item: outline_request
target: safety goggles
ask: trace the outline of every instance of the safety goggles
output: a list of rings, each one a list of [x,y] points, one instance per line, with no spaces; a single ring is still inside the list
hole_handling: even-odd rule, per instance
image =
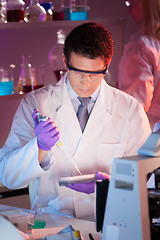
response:
[[[66,66],[67,64],[67,69],[69,73],[69,76],[81,81],[85,79],[86,77],[90,80],[88,81],[98,81],[102,79],[106,73],[108,67],[106,64],[103,69],[98,71],[87,71],[76,68],[70,65],[68,61],[67,60]]]

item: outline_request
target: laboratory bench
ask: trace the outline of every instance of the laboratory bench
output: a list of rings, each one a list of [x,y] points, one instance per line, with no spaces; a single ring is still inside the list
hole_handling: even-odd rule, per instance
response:
[[[40,237],[45,237],[51,235],[55,233],[57,237],[51,239],[60,239],[67,240],[72,239],[74,238],[68,236],[68,233],[73,229],[80,232],[83,240],[90,240],[89,234],[92,234],[94,240],[99,240],[101,239],[101,233],[96,231],[96,226],[95,222],[64,216],[56,213],[50,209],[44,208],[41,212],[41,220],[42,218],[45,224],[45,227],[40,229],[34,229],[30,230],[31,225],[33,225],[35,218],[35,212],[31,210],[20,208],[16,208],[12,206],[9,206],[0,204],[0,214],[5,214],[12,223],[16,223],[17,228],[21,231],[25,233],[27,235],[23,235],[24,239],[43,239]],[[59,234],[59,238],[57,233],[63,230],[64,228],[65,232],[60,235]],[[15,210],[15,214],[14,216],[14,212]],[[78,237],[77,240],[79,239]]]

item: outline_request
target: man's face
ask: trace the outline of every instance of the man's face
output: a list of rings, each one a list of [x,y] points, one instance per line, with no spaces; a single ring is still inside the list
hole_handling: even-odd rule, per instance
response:
[[[69,71],[68,77],[70,82],[71,86],[76,93],[81,97],[88,97],[94,93],[99,86],[102,80],[104,75],[102,74],[96,74],[88,73],[79,72]],[[98,57],[94,59],[90,59],[81,55],[78,55],[73,52],[72,52],[70,57],[69,64],[73,67],[77,69],[91,72],[95,72],[104,69],[105,65],[104,63],[104,59],[100,57]],[[95,78],[96,76],[96,80],[94,80]],[[93,80],[92,82],[92,78],[94,78]]]

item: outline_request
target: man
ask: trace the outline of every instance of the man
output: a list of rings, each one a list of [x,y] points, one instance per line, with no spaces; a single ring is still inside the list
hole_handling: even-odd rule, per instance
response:
[[[135,155],[140,147],[146,140],[150,133],[150,128],[149,123],[142,106],[133,98],[117,89],[110,87],[103,78],[110,64],[113,53],[113,42],[110,32],[103,26],[97,23],[85,23],[72,30],[65,40],[63,60],[67,70],[66,74],[55,86],[51,85],[29,93],[22,100],[15,115],[11,130],[7,140],[0,152],[0,181],[10,188],[20,188],[30,185],[31,189],[31,201],[32,209],[38,202],[44,206],[50,206],[59,212],[69,214],[78,218],[90,219],[94,217],[94,204],[95,199],[94,190],[94,182],[83,184],[74,184],[67,187],[58,185],[58,177],[76,176],[80,175],[65,153],[59,149],[56,142],[60,139],[82,175],[97,173],[97,179],[107,179],[111,173],[113,159],[116,157]],[[78,120],[79,114],[79,106],[82,100],[88,100],[88,105],[84,107],[88,110],[89,116],[86,125],[80,126],[82,122]],[[47,116],[46,121],[38,121],[38,112],[42,117]]]

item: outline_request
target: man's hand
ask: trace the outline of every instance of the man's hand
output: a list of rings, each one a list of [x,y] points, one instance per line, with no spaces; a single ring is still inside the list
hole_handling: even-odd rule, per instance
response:
[[[35,128],[34,130],[37,137],[37,142],[39,149],[43,150],[44,151],[49,151],[55,144],[59,139],[59,132],[53,121],[49,118],[45,121],[38,122],[38,116],[36,114],[38,111],[35,109],[32,114],[32,118],[33,118],[35,124]]]
[[[67,187],[71,189],[76,191],[81,192],[88,194],[90,194],[94,192],[95,188],[95,182],[91,182],[87,183],[77,183],[66,186]],[[102,172],[97,172],[96,174],[97,180],[104,180],[109,179],[110,181],[111,176],[109,174]]]

